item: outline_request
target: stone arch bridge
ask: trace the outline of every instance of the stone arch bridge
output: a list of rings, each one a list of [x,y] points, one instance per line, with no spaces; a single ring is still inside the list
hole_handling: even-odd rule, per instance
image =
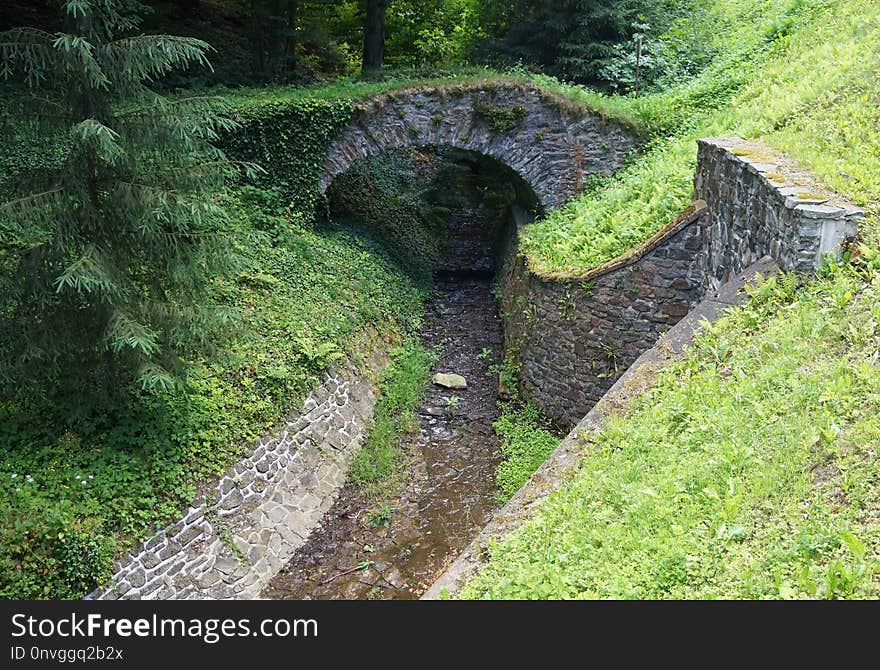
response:
[[[580,193],[591,175],[610,175],[620,168],[626,156],[640,145],[634,132],[568,99],[557,97],[532,85],[494,81],[398,89],[358,101],[351,121],[328,147],[320,182],[321,190],[325,191],[336,177],[348,170],[356,160],[394,149],[412,147],[445,146],[476,152],[495,159],[514,170],[533,191],[544,212],[553,210]]]

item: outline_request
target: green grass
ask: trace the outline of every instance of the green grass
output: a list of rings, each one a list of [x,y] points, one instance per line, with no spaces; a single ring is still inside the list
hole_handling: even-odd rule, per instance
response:
[[[600,189],[592,191],[522,230],[520,248],[535,273],[549,276],[579,276],[648,239],[690,203],[697,137],[735,135],[767,142],[804,164],[830,187],[877,212],[876,204],[880,199],[878,96],[880,6],[855,0],[729,0],[714,4],[715,19],[710,23],[719,52],[710,65],[698,75],[664,90],[638,97],[604,99],[603,106],[628,116],[656,137],[645,152]],[[576,86],[555,86],[566,95],[596,98],[594,93],[579,92]],[[870,239],[876,238],[876,217],[865,230]]]
[[[436,355],[422,347],[414,338],[410,338],[402,346],[390,351],[391,362],[384,372],[380,386],[381,396],[377,404],[365,444],[357,453],[352,463],[349,476],[351,482],[362,489],[372,499],[380,499],[399,482],[403,472],[404,454],[401,444],[401,436],[418,431],[418,418],[415,412],[429,382],[430,372],[436,361]]]
[[[735,310],[701,335],[685,360],[664,370],[657,388],[638,400],[627,416],[612,418],[593,442],[594,453],[585,459],[576,475],[542,505],[534,517],[494,551],[487,567],[462,592],[466,598],[880,598],[880,369],[875,358],[880,342],[880,264],[875,261],[867,279],[850,268],[838,268],[826,278],[801,288],[794,277],[765,280],[748,306]]]
[[[307,100],[352,100],[382,93],[395,89],[421,85],[438,85],[458,83],[497,77],[500,73],[491,69],[479,67],[463,67],[441,73],[400,70],[390,72],[380,81],[362,80],[355,76],[341,78],[308,86],[276,85],[261,87],[247,87],[231,89],[218,88],[214,91],[236,105],[252,103],[259,104],[271,104]]]
[[[645,152],[606,184],[524,230],[521,248],[535,272],[552,276],[577,276],[638,244],[664,225],[689,203],[697,137],[735,134],[765,142],[797,159],[829,187],[867,208],[861,260],[853,266],[832,267],[817,281],[787,277],[765,281],[747,306],[735,310],[698,338],[686,359],[664,371],[656,388],[636,400],[627,415],[612,417],[592,443],[593,453],[523,527],[495,548],[487,566],[461,593],[467,598],[880,598],[880,369],[876,364],[880,338],[880,275],[877,255],[880,196],[880,84],[880,7],[852,0],[729,0],[713,4],[716,59],[696,78],[644,96],[608,100],[657,137]],[[580,95],[576,88],[555,86],[568,95]]]
[[[496,483],[499,489],[497,501],[500,505],[507,502],[522,486],[558,445],[560,440],[548,427],[536,406],[528,405],[522,407],[506,404],[502,409],[502,415],[493,425],[494,430],[501,440],[501,450],[503,459],[496,471]]]
[[[87,404],[84,398],[35,399],[28,403],[0,401],[0,598],[80,597],[96,579],[106,577],[113,545],[123,550],[152,533],[153,528],[175,518],[193,498],[197,484],[220,473],[243,456],[257,438],[298,405],[328,367],[346,356],[360,357],[366,345],[364,331],[373,332],[373,339],[397,338],[419,325],[425,291],[375,241],[346,229],[307,230],[279,215],[271,196],[252,190],[228,197],[227,206],[234,214],[239,231],[235,250],[246,257],[247,267],[239,276],[215,282],[220,296],[240,313],[239,324],[214,361],[195,361],[188,394],[151,395],[122,389],[114,407]],[[69,557],[83,546],[84,538],[96,538],[95,559],[85,577]]]
[[[218,88],[212,91],[236,109],[245,110],[254,107],[268,107],[313,101],[345,101],[354,102],[367,97],[422,87],[440,87],[467,90],[477,88],[486,89],[506,85],[537,86],[569,109],[573,103],[646,135],[650,130],[647,114],[643,114],[625,99],[612,97],[589,89],[564,85],[552,78],[517,69],[502,71],[480,66],[466,66],[439,72],[427,72],[406,69],[391,71],[380,81],[364,81],[354,77],[341,78],[328,82],[305,87],[279,86],[228,89]]]

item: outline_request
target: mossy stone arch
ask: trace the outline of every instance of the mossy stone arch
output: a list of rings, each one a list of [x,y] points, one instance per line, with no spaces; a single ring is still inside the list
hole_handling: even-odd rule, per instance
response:
[[[532,188],[544,212],[549,212],[580,193],[591,175],[609,175],[619,169],[628,154],[640,144],[632,131],[566,99],[554,96],[534,86],[513,81],[487,81],[398,89],[362,100],[356,106],[352,119],[331,143],[325,157],[320,186],[324,192],[335,178],[350,168],[355,161],[393,149],[411,147],[448,146],[489,156],[510,167]]]

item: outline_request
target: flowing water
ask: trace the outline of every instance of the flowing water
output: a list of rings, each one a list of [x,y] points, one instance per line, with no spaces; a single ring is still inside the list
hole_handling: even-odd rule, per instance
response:
[[[398,495],[391,502],[387,523],[375,527],[366,520],[376,521],[375,507],[357,488],[346,486],[320,526],[284,569],[264,590],[264,597],[278,599],[402,599],[418,597],[469,542],[490,517],[495,501],[494,473],[499,461],[499,443],[490,425],[498,418],[497,377],[493,367],[500,362],[502,338],[497,306],[491,292],[491,256],[473,211],[457,212],[450,224],[450,243],[436,283],[435,292],[428,304],[420,337],[424,347],[441,347],[437,371],[458,373],[467,379],[467,389],[453,390],[430,385],[419,408],[419,432],[404,441],[410,473]]]

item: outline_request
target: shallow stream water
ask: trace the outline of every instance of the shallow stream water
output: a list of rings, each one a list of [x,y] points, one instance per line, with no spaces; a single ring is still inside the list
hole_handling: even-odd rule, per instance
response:
[[[391,501],[387,524],[374,525],[366,522],[369,515],[375,520],[375,506],[356,487],[346,486],[324,520],[285,568],[268,585],[262,596],[275,599],[417,599],[489,519],[496,501],[495,471],[500,459],[498,440],[491,427],[498,415],[496,366],[501,360],[502,333],[496,303],[492,295],[487,246],[469,232],[475,228],[472,212],[457,213],[449,227],[455,251],[441,267],[433,296],[428,303],[420,339],[426,348],[440,347],[440,358],[435,371],[458,373],[467,379],[467,389],[452,390],[430,384],[419,408],[419,431],[403,443],[408,460],[408,476],[397,496]]]

